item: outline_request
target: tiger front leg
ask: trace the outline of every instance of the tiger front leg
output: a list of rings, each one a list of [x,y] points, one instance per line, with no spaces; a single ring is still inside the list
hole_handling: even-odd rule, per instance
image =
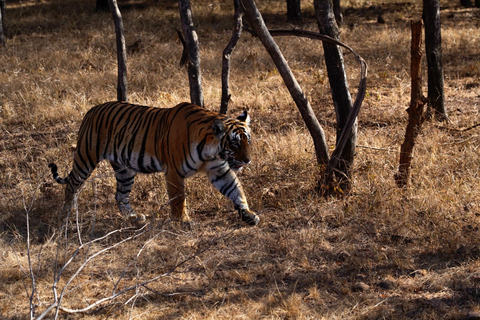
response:
[[[184,178],[175,173],[170,172],[166,174],[166,182],[167,192],[169,197],[169,201],[171,208],[171,215],[172,219],[184,222],[189,222],[190,218],[187,212],[186,205],[185,187],[184,182]]]
[[[214,171],[209,171],[207,174],[209,179],[216,189],[232,201],[242,220],[248,224],[254,226],[259,224],[260,219],[253,211],[249,210],[248,204],[239,180],[234,172],[229,168],[228,163]]]
[[[117,190],[115,195],[115,199],[117,203],[119,209],[123,215],[129,218],[135,219],[139,221],[145,221],[146,219],[145,215],[136,213],[131,206],[129,200],[130,193],[133,186],[136,173],[134,170],[126,168],[115,162],[111,161],[111,164],[114,170],[117,183]]]

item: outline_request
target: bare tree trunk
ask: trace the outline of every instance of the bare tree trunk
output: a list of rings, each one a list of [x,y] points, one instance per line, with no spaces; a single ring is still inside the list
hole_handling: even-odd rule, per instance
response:
[[[117,96],[117,101],[128,101],[127,86],[126,46],[125,42],[124,33],[124,29],[121,14],[117,4],[117,0],[108,0],[111,12],[112,12],[113,18],[115,25],[116,39],[117,51],[118,73]]]
[[[262,17],[253,0],[241,0],[244,10],[245,16],[252,28],[259,38],[275,64],[299,110],[306,125],[311,135],[313,140],[318,164],[326,165],[329,159],[328,150],[324,133],[308,101],[291,71],[285,59],[266,26]]]
[[[344,67],[343,55],[339,46],[323,42],[325,56],[325,60],[337,118],[337,144],[346,124],[347,119],[352,109],[352,102],[349,90],[348,83]],[[355,121],[352,129],[344,149],[339,158],[338,167],[333,168],[340,187],[344,192],[350,190],[350,168],[354,159],[357,135],[357,122]],[[325,34],[335,39],[339,39],[339,34],[338,27],[335,21],[331,0],[314,0],[314,6],[320,33]]]
[[[109,0],[96,0],[96,6],[95,10],[98,12],[107,12],[109,9]]]
[[[333,0],[333,10],[336,21],[338,25],[341,25],[343,22],[343,16],[341,12],[340,0]]]
[[[422,37],[422,28],[423,24],[421,20],[418,22],[412,22],[411,67],[411,101],[410,106],[407,110],[409,117],[408,125],[406,129],[405,138],[401,148],[398,172],[394,176],[396,183],[398,187],[403,187],[407,186],[410,173],[411,162],[413,157],[413,150],[416,138],[420,131],[421,125],[425,119],[424,110],[424,106],[425,100],[422,93],[422,84],[421,65],[422,51],[421,47]]]
[[[0,0],[0,45],[4,46],[6,42],[5,35],[4,23],[5,9],[6,0]]]
[[[187,65],[189,81],[191,102],[200,106],[204,106],[203,92],[201,83],[200,54],[199,52],[198,37],[193,25],[192,12],[189,0],[179,0],[179,9],[182,28],[188,50],[188,59]]]
[[[225,114],[227,113],[229,103],[231,96],[229,88],[230,61],[231,55],[241,35],[243,27],[242,19],[243,15],[243,11],[239,5],[239,0],[234,0],[235,8],[234,21],[235,19],[235,26],[230,41],[226,47],[223,52],[222,61],[222,95],[221,100],[220,113]]]
[[[301,8],[301,1],[299,0],[286,0],[287,4],[287,20],[293,22],[300,22],[302,21]]]
[[[425,44],[428,69],[428,94],[429,104],[430,114],[435,113],[435,118],[439,121],[448,121],[448,116],[445,108],[444,97],[444,81],[442,61],[441,38],[440,9],[439,0],[423,0],[423,15],[425,23]]]

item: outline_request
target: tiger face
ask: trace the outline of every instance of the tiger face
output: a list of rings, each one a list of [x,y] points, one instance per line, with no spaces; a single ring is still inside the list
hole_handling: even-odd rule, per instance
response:
[[[238,173],[243,167],[251,162],[251,145],[250,122],[250,117],[245,110],[236,120],[232,125],[224,137],[225,143],[224,141],[221,157],[228,162],[229,168]]]

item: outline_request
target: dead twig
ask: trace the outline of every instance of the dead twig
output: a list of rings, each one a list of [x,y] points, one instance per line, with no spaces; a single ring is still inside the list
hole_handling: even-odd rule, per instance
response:
[[[442,126],[437,126],[437,128],[444,130],[456,132],[465,132],[474,129],[478,127],[480,127],[480,123],[478,123],[469,127],[463,128],[450,128]]]

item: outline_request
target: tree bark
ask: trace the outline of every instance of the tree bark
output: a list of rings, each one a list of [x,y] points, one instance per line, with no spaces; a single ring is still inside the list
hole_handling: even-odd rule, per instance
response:
[[[116,40],[117,52],[118,72],[117,95],[117,101],[128,101],[127,87],[127,83],[126,48],[123,23],[121,14],[117,4],[117,0],[109,0],[110,11],[111,10],[115,26]]]
[[[343,22],[343,16],[341,12],[341,9],[340,0],[333,0],[333,10],[336,21],[338,25],[341,25]]]
[[[235,24],[233,32],[230,40],[223,52],[222,61],[222,95],[221,100],[220,113],[226,114],[228,109],[228,105],[231,97],[229,86],[230,65],[230,61],[231,55],[241,35],[243,28],[242,18],[243,16],[243,12],[241,8],[238,4],[239,0],[234,0],[235,8],[235,12],[234,16]]]
[[[444,81],[442,61],[441,38],[440,9],[439,0],[423,0],[423,14],[425,25],[425,41],[426,55],[428,70],[428,88],[429,114],[433,113],[438,121],[448,121],[448,116],[445,108],[444,97]]]
[[[313,140],[318,164],[326,165],[329,159],[328,150],[324,133],[308,101],[291,71],[287,63],[278,46],[269,32],[260,13],[257,8],[253,0],[241,0],[244,10],[245,16],[252,28],[259,38],[275,64],[299,110],[304,121],[311,135]]]
[[[349,114],[352,109],[352,102],[347,79],[344,67],[343,55],[341,49],[336,45],[323,42],[325,56],[325,60],[337,119],[337,144],[344,128]],[[350,169],[354,159],[357,135],[357,122],[355,121],[343,151],[339,156],[338,167],[334,168],[337,180],[342,191],[348,191],[350,188]],[[314,7],[320,33],[325,34],[335,39],[339,39],[339,31],[335,19],[331,0],[314,0]]]
[[[187,66],[189,81],[191,103],[201,106],[204,105],[203,93],[201,81],[200,57],[198,41],[198,37],[193,25],[191,5],[189,0],[179,0],[179,10],[183,33],[188,50],[188,59]]]
[[[109,0],[96,0],[96,8],[95,8],[97,12],[105,12],[109,11],[110,6],[109,5]]]
[[[6,0],[0,0],[0,45],[4,46],[6,42],[5,35],[4,20],[5,12],[5,8]]]
[[[425,119],[424,112],[424,107],[425,99],[422,93],[422,84],[421,65],[422,51],[421,47],[422,37],[422,28],[423,24],[421,21],[412,23],[411,66],[411,101],[410,106],[407,110],[409,117],[408,124],[406,129],[405,138],[401,148],[398,172],[395,174],[394,178],[398,187],[405,187],[407,186],[410,173],[411,162],[413,157],[413,150],[416,138],[420,132],[421,126]]]
[[[296,22],[300,22],[302,21],[301,8],[301,1],[299,0],[286,0],[287,4],[287,21]]]

